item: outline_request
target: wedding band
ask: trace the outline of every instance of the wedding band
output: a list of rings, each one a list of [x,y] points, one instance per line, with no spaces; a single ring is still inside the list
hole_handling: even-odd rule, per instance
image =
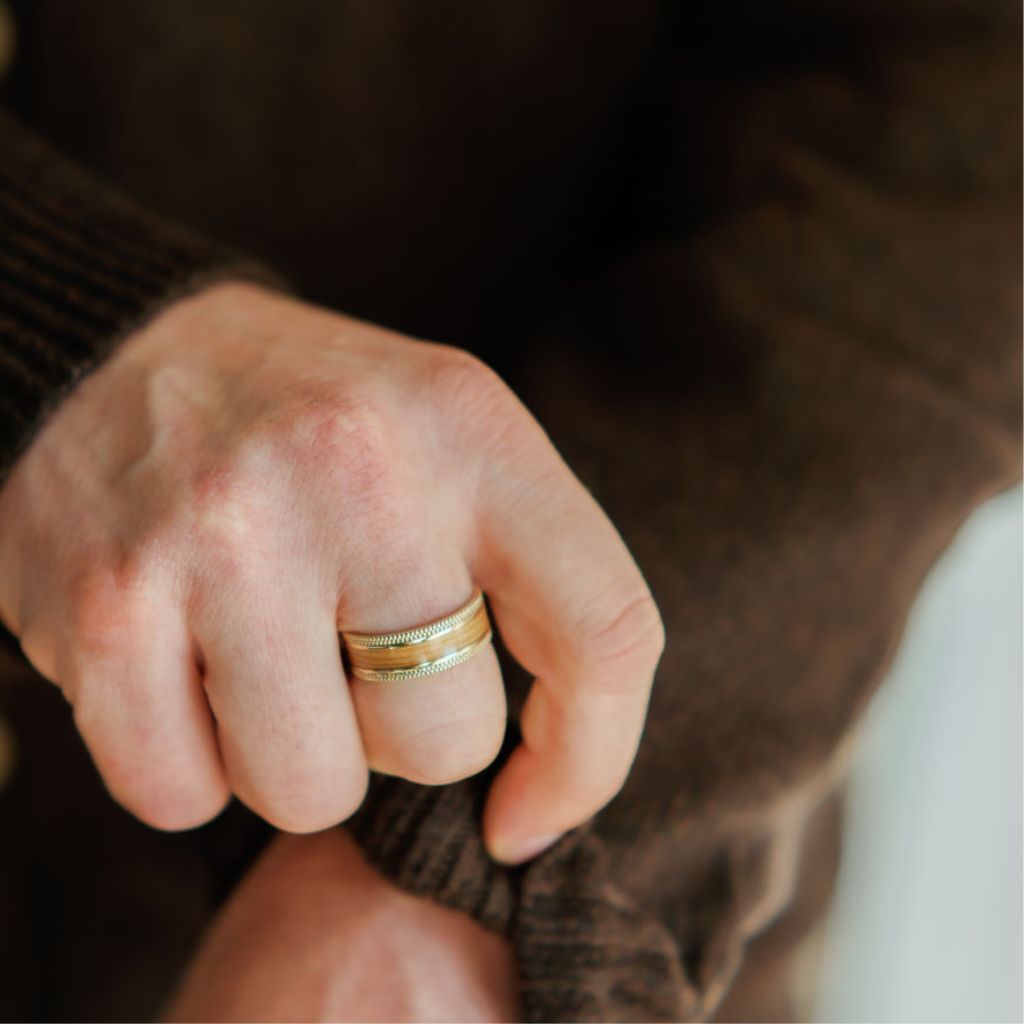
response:
[[[391,633],[374,633],[343,631],[342,636],[352,674],[362,680],[377,682],[412,679],[441,672],[467,661],[492,640],[492,629],[481,590],[475,589],[469,600],[450,614],[421,626]]]

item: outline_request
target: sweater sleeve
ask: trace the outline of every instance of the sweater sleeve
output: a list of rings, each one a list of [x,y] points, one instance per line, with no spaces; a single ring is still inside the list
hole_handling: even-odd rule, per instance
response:
[[[0,481],[29,443],[47,415],[82,376],[92,370],[127,333],[172,301],[220,277],[272,278],[271,274],[238,255],[148,215],[63,158],[7,112],[0,110]]]
[[[708,1020],[741,969],[749,943],[783,914],[797,890],[808,824],[841,779],[856,722],[887,668],[919,583],[973,507],[1019,478],[1021,398],[1019,13],[986,5],[726,4],[680,25],[650,174],[637,191],[637,231],[523,343],[525,367],[516,384],[566,457],[623,532],[658,598],[669,636],[637,762],[621,796],[593,821],[518,872],[503,872],[487,861],[473,827],[487,780],[433,792],[388,779],[356,821],[355,830],[375,861],[403,885],[446,901],[507,932],[515,948],[528,1020]]]

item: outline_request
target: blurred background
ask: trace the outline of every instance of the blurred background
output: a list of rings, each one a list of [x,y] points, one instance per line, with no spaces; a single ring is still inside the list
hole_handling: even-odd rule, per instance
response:
[[[822,1021],[975,1022],[1024,1020],[1022,1001],[1022,901],[1022,801],[1022,562],[1022,491],[1016,488],[978,509],[931,575],[917,601],[892,672],[866,717],[848,796],[845,846],[836,900],[817,951],[822,960],[813,1018]]]

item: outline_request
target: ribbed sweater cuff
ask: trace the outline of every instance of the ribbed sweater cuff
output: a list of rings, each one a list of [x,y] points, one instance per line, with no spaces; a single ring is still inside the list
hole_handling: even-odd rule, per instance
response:
[[[231,277],[274,281],[274,275],[255,264],[148,215],[106,189],[4,113],[0,114],[0,482],[62,397],[110,352],[118,341],[171,302],[215,280]]]
[[[486,854],[481,833],[482,805],[498,764],[479,776],[447,787],[422,787],[399,779],[374,776],[367,800],[346,826],[375,867],[400,888],[463,912],[508,940],[515,960],[522,1016],[526,1022],[675,1021],[694,1019],[699,1000],[672,935],[654,915],[635,906],[615,882],[604,844],[590,827],[579,828],[525,867],[510,869],[497,864]]]

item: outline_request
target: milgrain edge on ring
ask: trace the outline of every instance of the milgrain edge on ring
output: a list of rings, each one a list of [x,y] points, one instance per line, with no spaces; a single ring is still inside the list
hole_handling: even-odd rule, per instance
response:
[[[492,630],[482,592],[476,588],[470,598],[456,610],[434,621],[408,629],[384,633],[345,631],[341,633],[352,675],[364,681],[381,682],[413,679],[438,673],[469,660],[492,640]]]

